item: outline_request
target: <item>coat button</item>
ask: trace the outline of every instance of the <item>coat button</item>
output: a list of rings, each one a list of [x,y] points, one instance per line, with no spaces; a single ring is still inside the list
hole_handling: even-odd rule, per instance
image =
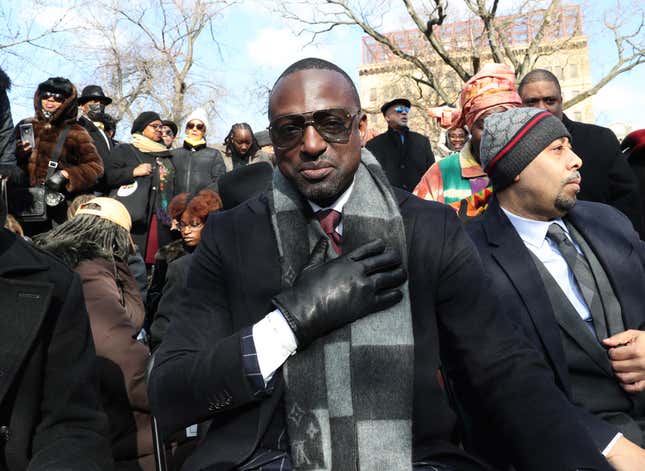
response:
[[[1,426],[0,429],[0,439],[5,440],[3,441],[8,442],[10,438],[11,435],[9,427],[5,426]]]

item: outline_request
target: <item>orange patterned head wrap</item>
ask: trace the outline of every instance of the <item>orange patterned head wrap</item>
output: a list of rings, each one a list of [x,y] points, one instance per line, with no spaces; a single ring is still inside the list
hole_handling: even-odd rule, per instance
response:
[[[462,90],[460,96],[461,114],[457,125],[467,125],[471,130],[473,125],[484,112],[493,107],[501,106],[506,109],[518,107],[522,105],[521,99],[516,90],[514,72],[508,65],[496,63],[488,63],[483,66],[481,70],[467,81]]]

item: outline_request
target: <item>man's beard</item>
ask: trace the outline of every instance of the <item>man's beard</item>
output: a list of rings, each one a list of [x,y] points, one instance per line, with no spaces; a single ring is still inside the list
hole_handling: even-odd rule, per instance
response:
[[[577,171],[571,174],[568,178],[563,181],[561,188],[556,197],[554,205],[557,210],[565,214],[574,207],[577,201],[577,193],[572,196],[568,196],[564,194],[563,190],[566,184],[578,180],[580,177],[580,173]]]

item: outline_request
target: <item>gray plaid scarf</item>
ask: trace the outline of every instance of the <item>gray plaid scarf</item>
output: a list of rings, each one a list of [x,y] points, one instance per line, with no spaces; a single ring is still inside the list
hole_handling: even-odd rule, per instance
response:
[[[402,290],[404,294],[402,301],[390,308],[367,316],[320,339],[288,360],[283,369],[286,386],[286,412],[292,462],[295,470],[378,471],[412,470],[412,423],[414,346],[408,286],[406,282]],[[343,252],[347,253],[376,238],[382,238],[390,249],[399,250],[407,267],[404,226],[395,197],[379,164],[369,152],[364,150],[355,176],[352,194],[343,211]],[[311,251],[319,239],[326,236],[304,199],[280,172],[276,170],[269,195],[271,217],[280,255],[283,287],[290,287],[308,259]],[[330,244],[328,258],[337,257]]]

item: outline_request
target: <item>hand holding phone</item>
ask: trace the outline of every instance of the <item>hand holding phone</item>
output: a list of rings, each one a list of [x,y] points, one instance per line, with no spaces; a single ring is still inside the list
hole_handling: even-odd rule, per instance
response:
[[[35,147],[35,142],[33,126],[31,123],[27,123],[21,124],[19,126],[20,135],[24,150],[28,150]]]

